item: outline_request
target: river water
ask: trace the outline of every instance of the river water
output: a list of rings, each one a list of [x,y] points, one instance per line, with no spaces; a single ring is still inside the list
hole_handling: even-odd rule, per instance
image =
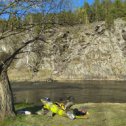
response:
[[[75,98],[75,102],[78,103],[85,103],[90,102],[99,103],[103,102],[120,103],[126,103],[126,81],[102,81],[90,80],[88,81],[64,82],[55,82],[51,83],[41,82],[19,82],[21,83],[12,82],[12,88],[14,93],[15,103],[25,102],[26,103],[33,103],[37,104],[40,103],[40,99],[45,97],[49,97],[50,98],[54,101],[59,101],[59,99],[64,99],[69,96],[73,96]]]

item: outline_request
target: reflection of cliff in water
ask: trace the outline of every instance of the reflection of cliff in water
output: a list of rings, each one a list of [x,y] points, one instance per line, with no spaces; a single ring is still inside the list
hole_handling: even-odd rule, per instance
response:
[[[23,84],[14,84],[13,87],[15,98],[15,102],[20,102],[35,103],[39,103],[41,98],[46,97],[50,97],[53,101],[57,101],[61,98],[65,98],[69,96],[74,96],[75,98],[75,102],[79,103],[84,102],[126,102],[126,86],[125,81],[80,81],[82,82],[68,83],[63,83],[59,82],[51,83],[46,83],[46,84],[42,82],[19,82]]]

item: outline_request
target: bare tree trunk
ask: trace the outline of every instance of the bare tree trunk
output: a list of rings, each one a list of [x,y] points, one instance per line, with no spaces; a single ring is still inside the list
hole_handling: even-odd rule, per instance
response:
[[[8,116],[13,116],[15,115],[14,102],[12,91],[11,87],[7,73],[8,68],[11,64],[17,54],[19,54],[19,52],[29,44],[35,42],[37,40],[46,41],[42,38],[36,37],[33,39],[28,41],[20,47],[11,55],[4,60],[0,63],[0,119],[3,119]]]
[[[8,77],[7,72],[6,70],[1,70],[0,73],[0,119],[2,119],[2,120],[6,117],[10,116],[14,116],[15,115],[14,102],[12,91]]]

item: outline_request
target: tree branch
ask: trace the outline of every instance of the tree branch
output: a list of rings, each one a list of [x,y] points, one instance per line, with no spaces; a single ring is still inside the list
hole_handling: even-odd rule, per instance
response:
[[[15,51],[14,52],[13,54],[8,57],[8,58],[3,61],[3,64],[0,64],[0,67],[7,69],[10,65],[14,59],[16,55],[18,55],[23,48],[24,48],[29,44],[34,42],[38,40],[46,42],[45,41],[45,39],[40,37],[35,37],[34,39],[30,40],[25,43]]]

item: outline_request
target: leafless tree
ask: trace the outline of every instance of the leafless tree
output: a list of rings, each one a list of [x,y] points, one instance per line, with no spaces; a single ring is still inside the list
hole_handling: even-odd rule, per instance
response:
[[[16,29],[10,30],[3,32],[0,33],[0,42],[1,46],[0,55],[0,119],[4,119],[7,116],[15,116],[15,112],[13,95],[7,72],[14,59],[16,59],[19,54],[24,53],[28,50],[25,48],[31,44],[43,43],[46,42],[44,37],[42,36],[42,32],[43,32],[45,27],[43,26],[47,25],[48,22],[47,21],[46,16],[44,17],[42,17],[41,24],[41,30],[40,34],[34,34],[30,36],[32,37],[26,37],[27,34],[31,34],[34,33],[34,27],[38,24],[34,24],[32,21],[33,24],[23,26],[23,29]],[[48,13],[53,12],[57,12],[63,3],[63,0],[38,0],[14,0],[12,1],[4,2],[0,4],[0,17],[4,17],[7,16],[6,20],[10,20],[8,19],[13,15],[18,16],[23,18],[24,17],[29,13],[34,12],[32,11],[42,13],[43,15],[47,15]],[[13,25],[15,25],[14,22]],[[26,39],[21,39],[24,38]],[[3,46],[2,44],[3,42]]]

